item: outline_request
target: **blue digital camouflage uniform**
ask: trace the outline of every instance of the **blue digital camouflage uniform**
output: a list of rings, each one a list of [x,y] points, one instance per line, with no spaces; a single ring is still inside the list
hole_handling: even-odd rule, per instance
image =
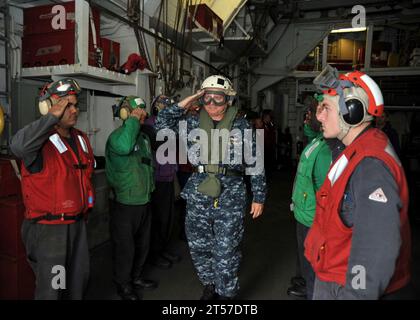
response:
[[[218,199],[218,205],[215,207],[213,198],[202,193],[197,190],[198,186],[206,177],[207,173],[193,173],[180,195],[187,201],[187,214],[185,224],[185,228],[192,259],[199,278],[203,285],[214,284],[217,294],[228,297],[232,297],[236,295],[239,289],[238,272],[241,258],[240,245],[243,235],[243,222],[245,214],[246,200],[246,189],[243,176],[226,176],[218,175],[222,185],[222,191]],[[185,110],[175,104],[159,112],[156,124],[156,130],[168,128],[178,133],[178,123],[182,118]],[[252,128],[246,119],[242,117],[235,117],[231,132],[236,132],[230,139],[230,160],[234,157],[238,149],[233,148],[235,144],[242,143],[241,136],[245,139],[244,130]],[[266,194],[266,184],[264,170],[259,175],[251,175],[250,179],[254,202],[264,203]],[[199,116],[190,116],[185,119],[188,133],[199,127]],[[241,161],[242,164],[229,164],[223,165],[230,169],[244,171],[248,165]],[[251,136],[253,148],[255,151],[255,131],[253,136]],[[188,140],[188,148],[191,149],[195,142]],[[194,154],[188,159],[192,160],[198,154]]]

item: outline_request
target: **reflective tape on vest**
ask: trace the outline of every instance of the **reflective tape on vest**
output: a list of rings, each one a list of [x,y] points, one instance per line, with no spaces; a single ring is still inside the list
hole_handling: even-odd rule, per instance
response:
[[[331,183],[331,187],[336,182],[343,172],[344,170],[347,166],[349,162],[346,156],[344,155],[342,155],[339,160],[337,160],[333,167],[331,169],[328,174],[328,177]]]
[[[305,153],[306,158],[310,158],[309,157],[314,150],[319,146],[320,142],[321,141],[318,141],[312,145]]]
[[[50,136],[49,139],[60,153],[61,154],[68,150],[63,141],[62,141],[60,137],[57,133]]]
[[[88,153],[88,150],[86,142],[82,136],[78,135],[78,138],[84,152],[87,153]]]

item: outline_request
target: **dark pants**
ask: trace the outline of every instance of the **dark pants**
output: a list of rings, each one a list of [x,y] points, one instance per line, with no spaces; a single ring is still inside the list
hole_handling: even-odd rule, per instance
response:
[[[35,299],[40,300],[47,300],[70,299],[78,300],[82,299],[89,279],[89,254],[86,233],[86,225],[84,220],[78,221],[72,224],[62,225],[56,225],[36,224],[24,219],[21,232],[26,251],[28,260],[35,274],[36,280]],[[65,288],[54,288],[52,283],[56,284],[65,285]],[[53,269],[56,265],[64,267],[64,274],[61,268],[59,270]],[[59,280],[65,274],[65,284]]]
[[[163,182],[155,181],[155,189],[152,195],[152,224],[150,253],[152,258],[156,258],[166,250],[173,229],[174,221],[174,182]]]
[[[113,256],[113,261],[114,281],[119,285],[128,285],[131,281],[141,276],[144,264],[149,251],[151,219],[149,204],[141,205],[126,205],[113,201],[111,213],[110,228]]]
[[[303,277],[306,283],[307,297],[308,300],[312,300],[314,287],[315,278],[315,274],[310,263],[308,261],[304,255],[304,242],[306,238],[308,232],[310,228],[309,228],[297,221],[296,224],[296,230],[298,250],[298,256],[300,265],[300,269]]]

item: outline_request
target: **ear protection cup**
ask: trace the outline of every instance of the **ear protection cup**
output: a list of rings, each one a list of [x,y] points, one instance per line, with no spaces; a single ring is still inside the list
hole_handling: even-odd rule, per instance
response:
[[[46,100],[39,101],[38,105],[41,115],[46,115],[51,107],[59,101],[50,97],[51,98],[44,99]]]
[[[348,112],[346,115],[343,115],[343,120],[349,125],[354,126],[359,124],[364,120],[365,116],[365,108],[362,101],[359,100],[354,98],[351,98],[345,102]]]
[[[40,100],[38,105],[41,115],[46,115],[51,107],[52,107],[52,103],[50,99],[48,98],[45,100],[41,101]]]
[[[131,112],[130,111],[128,107],[122,107],[120,110],[119,117],[123,120],[129,119],[128,118]]]
[[[41,115],[46,115],[51,107],[52,107],[52,102],[50,99],[50,95],[48,92],[48,87],[52,84],[46,83],[41,90],[40,95],[40,99],[38,105]]]
[[[356,126],[365,121],[369,121],[371,117],[368,113],[369,100],[368,96],[362,88],[358,87],[352,87],[350,88],[346,88],[343,92],[345,96],[345,103],[348,113],[342,116],[343,122],[349,126]]]
[[[122,106],[124,103],[126,99],[126,96],[125,96],[121,98],[116,109],[117,109],[118,117],[123,120],[126,120],[128,118],[129,114],[129,110],[122,110],[127,107],[123,107]]]

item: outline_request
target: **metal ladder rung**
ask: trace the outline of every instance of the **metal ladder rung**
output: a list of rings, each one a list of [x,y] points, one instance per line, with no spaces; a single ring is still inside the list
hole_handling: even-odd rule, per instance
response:
[[[0,36],[0,40],[8,42],[6,41],[10,41],[9,40],[7,37],[0,35]]]
[[[8,65],[4,64],[0,64],[0,68],[2,68],[7,69],[8,67]]]
[[[9,96],[9,93],[8,92],[0,91],[0,96],[7,96],[5,97]]]

